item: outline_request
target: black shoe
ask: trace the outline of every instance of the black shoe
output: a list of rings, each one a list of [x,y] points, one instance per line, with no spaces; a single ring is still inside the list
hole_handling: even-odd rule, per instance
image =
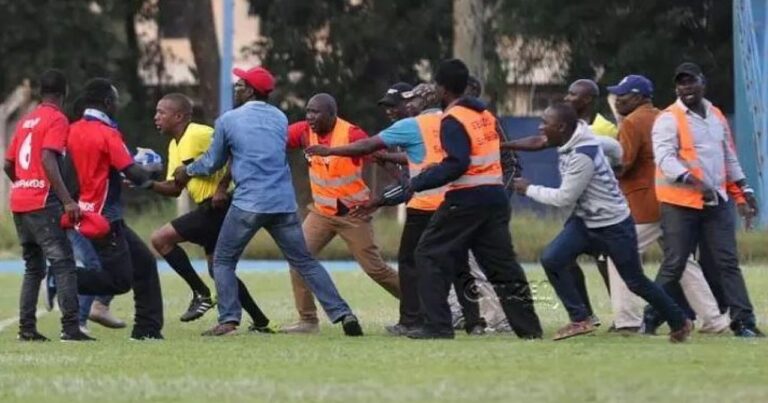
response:
[[[397,324],[385,326],[385,329],[389,335],[394,336],[404,336],[408,334],[406,333],[414,328],[398,323]]]
[[[345,335],[350,336],[363,336],[363,332],[358,320],[354,314],[348,314],[343,317],[342,321],[342,325]]]
[[[656,312],[652,309],[646,308],[644,315],[642,324],[639,329],[638,333],[646,335],[656,335],[657,330],[664,322]]]
[[[34,330],[31,331],[20,331],[17,336],[18,341],[31,342],[47,342],[51,340]]]
[[[274,329],[268,325],[262,326],[258,326],[254,324],[251,324],[248,328],[248,332],[256,333],[269,334],[275,334],[277,333],[275,329]]]
[[[476,325],[471,328],[472,329],[467,329],[467,334],[471,336],[482,336],[486,334],[485,327],[481,325]]]
[[[82,332],[78,329],[77,331],[69,332],[62,332],[60,339],[62,342],[75,342],[92,341],[96,341],[96,339]]]
[[[134,341],[140,341],[161,340],[165,340],[161,333],[156,331],[148,332],[141,332],[133,331],[129,340]]]
[[[206,297],[195,295],[191,301],[189,306],[187,310],[180,318],[181,322],[186,322],[193,321],[201,317],[209,310],[215,306],[215,303],[211,297]]]
[[[745,325],[738,323],[732,325],[733,332],[736,337],[747,338],[764,338],[765,334],[754,325]]]
[[[454,335],[453,331],[448,331],[436,332],[427,330],[425,327],[419,327],[409,331],[406,336],[411,339],[419,339],[423,340],[432,339],[454,339]]]

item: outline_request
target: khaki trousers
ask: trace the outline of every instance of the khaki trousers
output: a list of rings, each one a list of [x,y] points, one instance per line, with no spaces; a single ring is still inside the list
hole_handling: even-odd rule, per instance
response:
[[[398,274],[395,270],[385,263],[374,241],[373,227],[370,221],[347,217],[327,216],[311,210],[303,222],[302,228],[309,252],[315,257],[337,234],[343,239],[354,258],[360,265],[367,275],[396,298],[400,299],[400,290]],[[317,310],[312,293],[298,273],[291,267],[290,272],[296,308],[299,314],[300,320],[314,323],[318,322]]]
[[[681,286],[688,301],[698,318],[702,320],[701,329],[719,329],[726,328],[729,323],[728,315],[720,312],[717,302],[706,280],[698,263],[691,257],[688,261],[686,268],[680,281]],[[614,323],[617,328],[628,327],[640,327],[643,319],[643,309],[646,303],[630,291],[620,277],[612,261],[609,258],[608,262],[611,302],[614,315]],[[660,241],[662,235],[661,222],[646,224],[636,224],[639,254],[643,254],[652,243]]]

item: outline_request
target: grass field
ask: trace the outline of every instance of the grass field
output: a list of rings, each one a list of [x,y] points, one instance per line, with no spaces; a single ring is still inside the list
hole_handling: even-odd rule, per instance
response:
[[[0,334],[0,402],[126,402],[131,401],[176,402],[312,401],[329,402],[508,402],[512,401],[561,402],[768,401],[768,340],[741,340],[728,336],[696,336],[686,345],[671,345],[665,337],[625,337],[605,334],[605,324],[596,335],[562,341],[521,341],[507,334],[472,338],[462,335],[451,341],[414,341],[386,336],[382,326],[396,321],[397,303],[359,272],[332,273],[342,292],[363,322],[366,338],[344,338],[339,327],[326,324],[319,335],[305,336],[243,334],[217,339],[202,338],[198,335],[215,321],[214,311],[195,323],[183,324],[177,320],[188,302],[188,294],[175,274],[162,274],[166,313],[165,342],[128,342],[129,330],[110,330],[90,325],[99,342],[87,344],[23,344],[15,341],[16,324],[9,325]],[[276,325],[294,319],[287,273],[243,273],[243,277]],[[762,328],[768,327],[768,267],[745,267],[747,280]],[[0,274],[0,324],[16,315],[20,275]],[[608,299],[595,270],[587,271],[595,307],[604,322],[610,322]],[[537,305],[548,338],[565,319],[564,310],[548,301]],[[42,315],[39,329],[51,338],[58,333],[58,311]],[[132,297],[123,295],[114,301],[115,310],[122,318],[130,318]],[[544,280],[540,269],[530,270],[531,281]]]

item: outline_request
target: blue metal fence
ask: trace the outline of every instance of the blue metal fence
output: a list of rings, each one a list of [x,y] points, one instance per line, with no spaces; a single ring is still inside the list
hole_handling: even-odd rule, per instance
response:
[[[740,160],[752,185],[755,189],[761,204],[760,226],[768,226],[768,159],[768,119],[766,106],[768,99],[768,36],[765,31],[768,24],[768,2],[764,0],[735,0],[733,4],[734,10],[734,60],[735,82],[735,120],[734,131]]]

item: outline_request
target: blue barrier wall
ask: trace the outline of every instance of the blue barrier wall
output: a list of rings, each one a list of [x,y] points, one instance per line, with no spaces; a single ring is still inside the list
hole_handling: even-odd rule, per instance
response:
[[[559,186],[560,178],[558,169],[556,149],[549,149],[538,152],[518,152],[523,169],[523,176],[535,184],[553,187]],[[537,134],[537,128],[541,119],[537,117],[501,117],[501,123],[505,131],[511,139],[517,139]],[[513,210],[528,210],[543,214],[553,212],[552,208],[540,205],[523,196],[516,195],[512,197]]]

